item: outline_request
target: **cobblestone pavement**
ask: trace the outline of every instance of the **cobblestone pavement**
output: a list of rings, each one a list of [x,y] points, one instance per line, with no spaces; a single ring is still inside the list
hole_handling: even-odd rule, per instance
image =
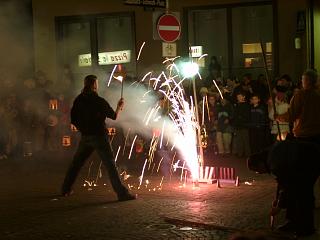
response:
[[[106,176],[102,176],[97,187],[83,187],[83,182],[87,175],[86,166],[79,177],[75,189],[75,194],[67,198],[59,197],[59,190],[68,162],[60,159],[54,161],[44,159],[23,159],[12,161],[8,160],[0,162],[2,181],[0,192],[0,239],[30,239],[34,240],[55,239],[91,239],[95,240],[106,239],[204,239],[227,239],[236,232],[259,232],[268,235],[269,239],[291,239],[290,237],[273,234],[269,229],[269,222],[268,211],[275,192],[275,182],[271,176],[263,175],[256,175],[247,171],[244,166],[244,162],[234,159],[225,160],[221,165],[235,165],[241,178],[239,187],[229,184],[222,184],[220,189],[214,184],[202,184],[198,187],[193,187],[191,183],[187,183],[185,187],[180,184],[178,176],[173,175],[172,179],[162,181],[162,190],[159,190],[161,176],[145,176],[141,189],[137,189],[139,179],[135,176],[131,176],[126,183],[136,186],[131,190],[139,196],[136,201],[117,202],[115,194],[111,190]],[[320,239],[320,234],[307,239]],[[283,215],[277,219],[277,224],[283,220]]]

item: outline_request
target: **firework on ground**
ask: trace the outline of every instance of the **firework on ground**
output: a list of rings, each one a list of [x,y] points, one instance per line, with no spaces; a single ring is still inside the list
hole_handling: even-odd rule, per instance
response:
[[[199,124],[196,120],[195,113],[195,108],[192,97],[186,95],[183,85],[185,81],[190,80],[182,77],[177,66],[174,61],[178,58],[166,59],[163,63],[166,64],[166,69],[157,75],[152,70],[144,75],[141,80],[131,83],[129,87],[133,89],[137,89],[142,86],[148,86],[139,100],[140,104],[149,104],[148,109],[141,120],[140,124],[144,126],[144,132],[155,130],[152,134],[152,139],[150,143],[150,147],[140,175],[138,187],[143,186],[143,182],[145,172],[150,170],[154,173],[158,173],[162,163],[164,165],[163,156],[158,164],[154,160],[155,152],[160,149],[165,148],[173,152],[175,157],[177,151],[182,159],[171,159],[170,174],[179,170],[180,181],[186,183],[189,172],[194,182],[199,178],[199,158],[197,148],[197,128],[199,128]],[[137,138],[133,125],[132,127],[128,128],[124,145],[118,147],[116,160],[122,147],[122,156],[130,158]],[[166,114],[162,114],[163,109],[158,102],[153,102],[154,106],[150,106],[150,102],[148,99],[149,96],[154,97],[161,94],[168,107]],[[129,134],[135,134],[131,144],[129,155],[125,154],[125,150],[128,142]],[[208,111],[207,98],[202,99],[204,102],[202,108],[204,112],[206,102]],[[93,183],[97,185],[98,176]],[[109,86],[112,77],[110,76],[108,83]],[[101,174],[100,167],[97,176]],[[116,69],[116,65],[112,72],[111,76]],[[130,189],[135,186],[129,184]],[[131,159],[133,161],[136,159]]]

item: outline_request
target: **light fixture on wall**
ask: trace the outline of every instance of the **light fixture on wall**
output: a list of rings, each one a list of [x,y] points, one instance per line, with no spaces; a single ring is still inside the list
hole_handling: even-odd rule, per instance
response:
[[[301,49],[301,38],[299,37],[295,37],[294,41],[295,47],[295,49]]]

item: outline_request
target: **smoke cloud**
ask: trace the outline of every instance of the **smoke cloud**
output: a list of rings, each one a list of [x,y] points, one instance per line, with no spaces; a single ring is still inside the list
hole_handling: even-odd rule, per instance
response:
[[[0,65],[0,76],[2,76],[2,84],[4,76],[13,79],[10,81],[16,81],[18,77],[19,77],[32,69],[33,63],[33,58],[32,27],[31,4],[29,7],[28,2],[23,0],[21,1],[0,1],[0,32],[1,36],[0,41],[0,49],[2,57]]]
[[[155,121],[155,116],[153,115],[147,125],[146,124],[147,119],[151,110],[156,107],[159,99],[159,94],[154,91],[150,89],[145,85],[136,83],[132,84],[124,83],[124,91],[125,106],[119,117],[116,121],[108,120],[108,125],[113,126],[117,126],[123,128],[126,132],[130,127],[130,131],[138,134],[148,138],[151,138],[153,134],[152,131],[154,129],[162,129],[163,121]],[[115,86],[110,87],[106,92],[104,96],[110,104],[111,106],[115,108],[120,97],[121,88],[120,83]],[[169,127],[169,123],[171,122],[168,117],[162,116],[161,120],[162,119],[166,118],[167,125],[165,126]]]

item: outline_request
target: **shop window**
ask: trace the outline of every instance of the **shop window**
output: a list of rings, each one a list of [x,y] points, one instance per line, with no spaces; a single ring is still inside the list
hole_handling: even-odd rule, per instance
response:
[[[221,75],[223,76],[228,67],[228,46],[227,23],[227,13],[226,9],[211,9],[207,10],[197,10],[189,12],[189,41],[191,45],[199,45],[203,47],[203,53],[209,54],[205,59],[205,64],[206,68],[209,65],[211,56],[215,56],[219,62],[222,68]],[[204,69],[203,69],[203,73],[205,76],[210,73]]]
[[[133,51],[134,49],[134,42],[131,17],[129,16],[112,16],[98,19],[97,23],[98,35],[98,50],[99,54],[98,63],[102,67],[107,71],[111,71],[115,63],[116,64],[123,64],[128,75],[133,75],[135,71],[135,60]]]
[[[70,66],[74,79],[78,80],[89,74],[96,74],[99,78],[103,78],[112,71],[115,64],[122,64],[126,70],[128,75],[135,76],[135,52],[133,18],[133,14],[120,13],[122,14],[88,15],[84,16],[56,17],[57,34],[58,56],[61,76],[63,73],[63,67],[67,65]],[[75,88],[81,88],[83,81],[76,81]]]
[[[68,64],[72,70],[75,78],[81,77],[87,73],[91,71],[90,67],[92,66],[91,55],[90,27],[90,22],[75,22],[73,23],[64,23],[60,25],[62,32],[62,38],[60,42],[59,50],[60,56],[59,62],[62,66]]]
[[[232,71],[236,76],[240,76],[245,73],[249,72],[256,76],[260,73],[264,73],[264,65],[260,43],[261,40],[265,51],[268,55],[268,60],[269,68],[272,68],[272,55],[273,27],[272,5],[260,5],[258,6],[236,7],[232,8],[232,38],[233,58]]]

